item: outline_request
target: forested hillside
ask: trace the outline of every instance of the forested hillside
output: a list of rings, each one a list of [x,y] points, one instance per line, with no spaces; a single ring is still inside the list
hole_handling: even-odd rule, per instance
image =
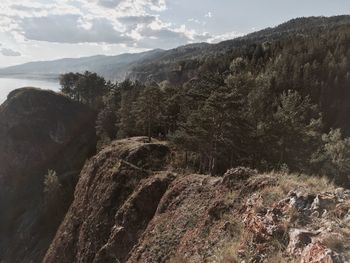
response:
[[[347,117],[350,112],[350,63],[350,16],[327,18],[306,18],[296,19],[272,29],[267,29],[242,38],[213,45],[199,44],[182,47],[166,52],[152,62],[134,69],[136,82],[128,80],[118,83],[106,82],[95,74],[87,72],[83,74],[66,74],[61,77],[62,91],[73,98],[89,104],[100,111],[97,122],[97,132],[100,137],[100,147],[114,139],[142,135],[171,139],[184,153],[179,158],[184,166],[213,174],[222,174],[227,168],[239,165],[244,165],[265,170],[278,169],[282,168],[311,173],[327,174],[340,183],[348,184],[347,174],[350,168],[347,161],[350,160],[350,140],[343,137],[350,134],[350,122]]]

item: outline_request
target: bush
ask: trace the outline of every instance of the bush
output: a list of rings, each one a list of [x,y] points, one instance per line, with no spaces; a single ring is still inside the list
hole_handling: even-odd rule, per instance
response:
[[[47,211],[49,215],[60,216],[62,212],[66,210],[67,205],[69,198],[69,192],[61,184],[56,172],[52,170],[48,170],[48,172],[45,176],[44,183],[44,200],[46,208]]]
[[[338,184],[344,185],[349,184],[350,164],[350,138],[343,138],[340,129],[332,130],[328,134],[324,134],[322,137],[323,144],[321,148],[314,156],[311,162],[316,165],[317,168],[321,170],[321,172],[327,175],[332,179]]]
[[[62,186],[59,181],[59,179],[55,171],[51,170],[48,170],[48,174],[46,176],[45,174],[44,185],[44,192],[47,200],[50,200],[57,199],[57,197],[61,195],[62,190]]]

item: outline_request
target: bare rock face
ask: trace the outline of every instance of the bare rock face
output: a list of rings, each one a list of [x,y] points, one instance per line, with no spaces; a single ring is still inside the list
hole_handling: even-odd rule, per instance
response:
[[[56,171],[59,176],[74,188],[74,177],[78,174],[86,159],[95,152],[96,139],[94,127],[95,119],[95,113],[84,106],[56,93],[32,88],[24,88],[11,92],[7,100],[0,107],[0,262],[29,262],[39,262],[44,255],[62,218],[54,217],[48,218],[43,207],[43,186],[44,176],[50,169]]]
[[[161,143],[157,142],[144,144],[145,138],[133,138],[114,142],[89,161],[82,170],[79,181],[76,187],[75,199],[58,231],[54,240],[46,255],[44,262],[125,262],[129,252],[136,243],[156,211],[159,202],[166,190],[173,177],[170,173],[162,172],[154,172],[166,164],[166,158],[169,152],[169,148]]]
[[[8,97],[7,101],[0,106],[0,178],[1,182],[11,180],[15,175],[19,181],[24,180],[32,173],[46,172],[48,168],[56,170],[58,172],[76,169],[76,163],[71,161],[81,155],[80,166],[85,160],[84,152],[91,152],[91,148],[90,144],[95,140],[94,135],[94,122],[95,114],[86,107],[54,92],[30,88],[24,88],[13,91]]]
[[[115,219],[115,224],[112,229],[111,233],[107,242],[98,252],[93,262],[98,262],[102,263],[113,262],[117,259],[121,262],[125,262],[129,253],[133,247],[138,241],[146,227],[153,217],[160,201],[170,183],[175,177],[169,173],[159,173],[154,177],[141,181],[141,185],[136,190],[119,210],[116,215]]]
[[[226,186],[222,184],[220,178],[209,177],[204,175],[199,175],[193,174],[185,176],[178,176],[171,184],[160,202],[154,217],[145,230],[138,243],[131,252],[127,262],[215,262],[215,255],[217,250],[221,248],[236,235],[236,225],[230,221],[230,216],[234,210],[234,199],[228,198],[230,191]]]
[[[217,249],[223,246],[235,233],[235,226],[223,218],[233,212],[234,199],[227,198],[230,194],[230,189],[223,184],[221,179],[204,175],[181,175],[166,171],[166,166],[169,148],[161,142],[144,143],[144,138],[131,138],[114,142],[94,157],[85,165],[76,188],[75,199],[56,235],[43,261],[47,263],[66,262],[166,262],[179,255],[185,254],[196,262],[203,262],[204,259],[213,257]]]

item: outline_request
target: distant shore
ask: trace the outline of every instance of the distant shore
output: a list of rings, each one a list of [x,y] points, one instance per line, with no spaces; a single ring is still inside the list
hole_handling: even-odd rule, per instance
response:
[[[16,73],[12,74],[0,74],[0,78],[4,78],[19,79],[25,79],[40,80],[53,82],[57,82],[59,79],[59,75],[55,74],[29,74],[19,73]]]

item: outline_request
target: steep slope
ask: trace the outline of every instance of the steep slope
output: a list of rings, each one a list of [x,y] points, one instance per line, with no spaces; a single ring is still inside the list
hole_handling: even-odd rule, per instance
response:
[[[54,170],[67,187],[74,187],[76,177],[85,161],[95,150],[96,141],[94,128],[95,118],[95,113],[84,106],[56,93],[32,88],[23,88],[10,93],[7,100],[0,107],[0,262],[27,262],[32,260],[36,262],[42,258],[65,212],[65,208],[57,214],[48,215],[43,197],[44,176],[50,169]]]
[[[239,262],[243,260],[250,262],[346,262],[350,246],[349,233],[350,192],[343,189],[335,189],[324,179],[300,177],[284,174],[258,174],[255,170],[240,168],[229,170],[222,178],[196,174],[179,174],[167,171],[167,160],[171,150],[161,142],[144,143],[145,138],[131,138],[114,142],[88,162],[82,172],[75,194],[75,199],[46,255],[44,262],[93,262],[97,263],[142,262]]]
[[[142,61],[151,60],[156,56],[162,52],[162,50],[159,49],[140,53],[130,54],[125,54],[114,56],[105,56],[101,55],[97,56],[78,58],[69,58],[51,61],[46,61],[32,62],[21,65],[0,69],[0,76],[8,77],[8,76],[20,78],[22,77],[27,78],[57,78],[61,74],[69,72],[81,72],[88,71],[95,72],[109,80],[123,80],[128,74],[132,66]]]
[[[145,138],[124,140],[113,143],[88,162],[82,171],[76,189],[74,201],[67,214],[43,262],[96,262],[105,252],[105,245],[109,238],[120,239],[117,243],[118,257],[125,259],[128,252],[138,240],[138,236],[143,230],[155,212],[159,200],[165,192],[170,181],[170,177],[165,173],[154,176],[151,180],[147,179],[155,172],[151,171],[162,167],[169,152],[168,147],[160,143],[156,142],[149,144],[144,144]],[[143,189],[137,190],[141,184]],[[104,260],[100,262],[108,262]]]

